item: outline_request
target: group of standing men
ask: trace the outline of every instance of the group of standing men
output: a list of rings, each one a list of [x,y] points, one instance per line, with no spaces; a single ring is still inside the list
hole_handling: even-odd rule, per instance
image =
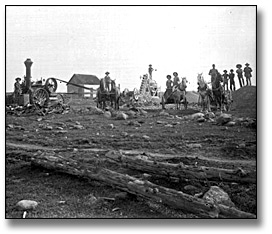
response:
[[[241,87],[245,86],[244,81],[243,72],[246,78],[246,84],[247,86],[251,86],[252,69],[248,66],[251,64],[246,63],[245,66],[246,66],[243,70],[241,64],[237,64],[236,66],[237,70],[236,71],[240,86]],[[222,71],[224,72],[222,76],[223,80],[223,84],[224,90],[229,90],[228,85],[228,81],[230,81],[230,89],[231,91],[235,91],[235,85],[234,76],[235,78],[234,70],[232,69],[230,69],[230,73],[228,75],[227,70]],[[212,67],[212,69],[210,69],[209,74],[211,77],[211,82],[214,82],[219,73],[217,69],[215,68],[215,64],[213,64]]]

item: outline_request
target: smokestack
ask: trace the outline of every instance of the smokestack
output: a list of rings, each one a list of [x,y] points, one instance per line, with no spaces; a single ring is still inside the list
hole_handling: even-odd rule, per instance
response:
[[[31,85],[31,66],[33,63],[29,57],[24,63],[26,67],[26,77],[25,75],[26,88],[29,89]]]

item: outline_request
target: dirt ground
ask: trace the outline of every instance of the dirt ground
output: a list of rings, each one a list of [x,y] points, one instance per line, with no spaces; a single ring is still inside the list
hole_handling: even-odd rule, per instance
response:
[[[91,197],[116,197],[121,191],[116,188],[103,184],[97,181],[91,181],[66,174],[35,167],[21,159],[8,145],[26,147],[26,153],[29,148],[33,149],[42,147],[54,149],[63,149],[67,152],[91,148],[113,150],[137,150],[144,152],[178,156],[166,161],[175,163],[182,162],[187,165],[201,165],[224,168],[235,168],[240,167],[246,170],[255,170],[257,154],[256,145],[256,128],[241,126],[235,126],[229,127],[217,125],[211,122],[201,122],[181,119],[181,117],[199,112],[191,106],[186,110],[173,110],[170,104],[165,111],[171,115],[167,116],[159,115],[161,108],[151,109],[145,108],[147,114],[124,120],[118,120],[91,113],[87,108],[96,104],[86,99],[81,101],[77,100],[70,103],[71,108],[68,114],[49,114],[45,116],[29,115],[16,116],[6,115],[6,218],[22,218],[22,212],[14,209],[16,203],[23,199],[35,200],[40,203],[37,209],[27,214],[27,218],[197,218],[197,216],[154,203],[132,195],[127,195],[113,201],[102,199],[94,205],[91,201]],[[198,192],[205,192],[213,185],[217,185],[227,192],[238,209],[256,214],[257,210],[256,199],[256,184],[246,184],[191,181],[179,183],[170,182],[165,179],[153,177],[149,181],[158,184],[188,193],[191,193],[183,188],[187,185],[192,185],[196,187]],[[228,112],[239,117],[255,117],[255,112],[236,110]],[[141,176],[139,171],[128,171],[127,173],[136,177]],[[189,144],[201,144],[201,148],[189,148]],[[82,129],[75,128],[74,125],[82,125]],[[134,120],[137,124],[131,124]]]

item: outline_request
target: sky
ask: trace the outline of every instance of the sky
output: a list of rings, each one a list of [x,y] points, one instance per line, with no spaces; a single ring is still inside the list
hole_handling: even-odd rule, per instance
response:
[[[115,79],[122,89],[140,88],[140,76],[147,73],[149,64],[152,64],[154,69],[153,77],[164,92],[167,75],[177,71],[180,77],[186,77],[189,82],[187,90],[196,90],[197,84],[197,74],[203,72],[205,80],[210,81],[208,73],[214,63],[219,71],[234,69],[237,63],[244,64],[248,62],[253,70],[252,84],[256,86],[256,8],[251,6],[126,6],[31,6],[7,6],[6,11],[6,92],[13,91],[13,86],[16,77],[22,77],[26,74],[24,62],[28,57],[33,61],[32,70],[32,80],[43,78],[55,77],[67,81],[75,74],[92,74],[100,78],[104,77],[106,71],[110,71],[110,78]],[[66,92],[66,85],[59,82],[57,92]],[[235,85],[239,88],[237,76]]]

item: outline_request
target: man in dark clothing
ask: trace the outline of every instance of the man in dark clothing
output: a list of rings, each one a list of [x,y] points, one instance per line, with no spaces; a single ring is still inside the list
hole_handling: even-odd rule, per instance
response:
[[[251,86],[251,80],[252,74],[251,76],[252,70],[249,66],[251,64],[246,63],[245,65],[247,66],[244,68],[244,74],[246,78],[246,82],[247,84],[245,85],[249,86],[247,85]]]
[[[237,64],[236,66],[237,70],[236,71],[238,78],[240,86],[241,87],[245,86],[244,85],[244,81],[243,74],[242,65],[241,64]]]
[[[165,95],[166,99],[171,95],[173,86],[172,87],[173,81],[171,79],[171,75],[167,75],[166,78],[167,76],[166,86],[166,90]]]
[[[14,84],[14,95],[15,103],[19,104],[17,103],[19,103],[19,98],[22,93],[21,85],[20,83],[21,79],[22,78],[18,77],[15,79],[16,81]]]
[[[152,80],[152,73],[154,69],[153,69],[151,64],[150,63],[148,70],[150,80],[151,78]]]
[[[218,70],[216,69],[215,68],[215,64],[212,64],[212,69],[210,69],[209,74],[211,77],[211,83],[213,83],[215,81],[218,74]]]
[[[233,73],[234,71],[235,70],[231,69],[229,75],[230,85],[230,89],[231,91],[235,91],[235,81],[234,80],[235,74]]]
[[[227,70],[222,71],[224,72],[223,77],[223,86],[224,90],[229,90],[228,87],[228,79],[229,75],[227,74]]]

